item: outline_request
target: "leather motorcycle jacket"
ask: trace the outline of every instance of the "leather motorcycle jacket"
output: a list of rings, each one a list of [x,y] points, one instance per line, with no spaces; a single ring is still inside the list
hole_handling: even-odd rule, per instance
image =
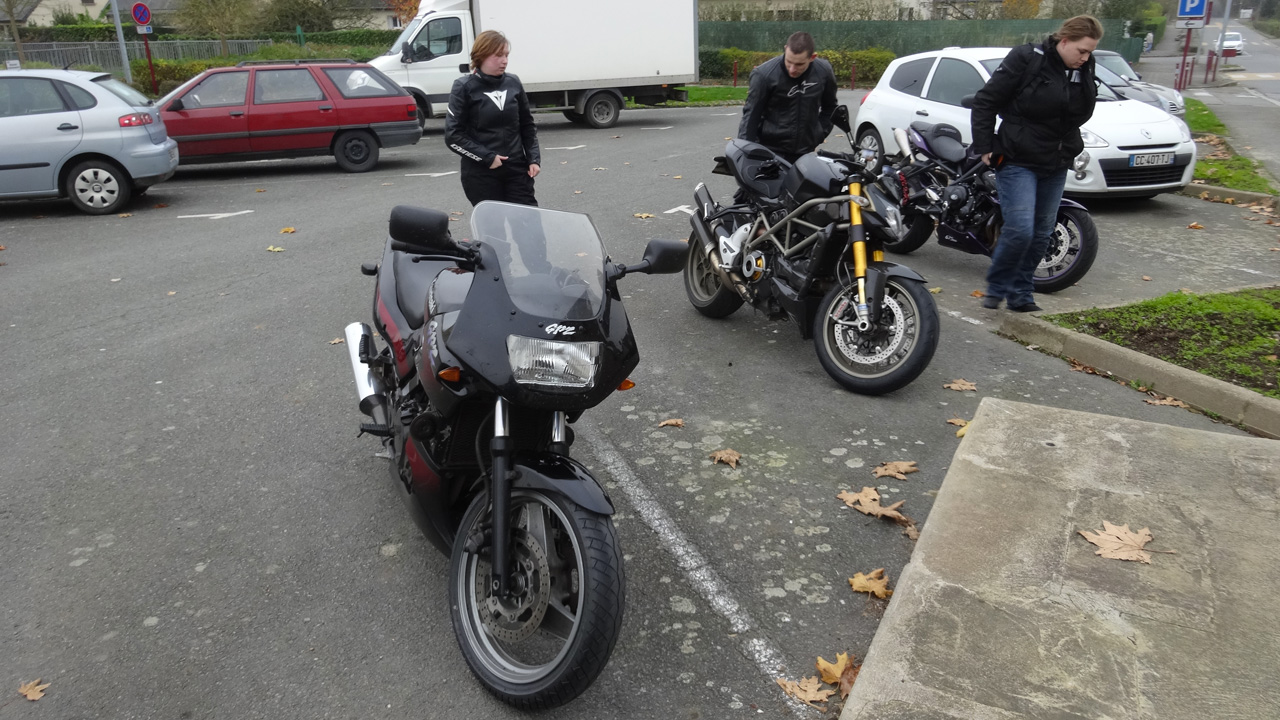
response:
[[[837,103],[835,78],[830,62],[821,58],[816,58],[799,78],[793,78],[788,74],[783,56],[778,56],[757,67],[751,74],[749,91],[737,137],[761,144],[785,156],[793,157],[810,152],[829,134],[833,126],[832,117]]]
[[[526,94],[518,77],[510,73],[494,77],[476,71],[455,80],[450,94],[445,124],[445,142],[449,149],[463,158],[463,168],[488,169],[496,155],[508,156],[507,162],[520,165],[541,164],[537,133]]]

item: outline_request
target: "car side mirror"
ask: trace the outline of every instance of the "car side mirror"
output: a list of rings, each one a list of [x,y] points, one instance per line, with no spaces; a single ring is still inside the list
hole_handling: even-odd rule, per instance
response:
[[[848,107],[844,105],[838,105],[833,113],[832,120],[834,125],[846,133],[852,132]]]
[[[970,94],[962,97],[960,101],[961,106],[968,109],[972,109],[973,105],[976,98],[976,94]]]
[[[400,47],[401,55],[400,61],[404,64],[409,64],[413,62],[413,60],[410,46],[408,42],[403,42]]]
[[[181,98],[175,98],[170,104],[167,109],[169,111],[176,112],[184,110],[185,108]]]
[[[650,241],[646,247],[641,263],[632,270],[648,274],[672,274],[682,272],[686,263],[687,253],[690,249],[690,245],[684,241],[665,239],[655,239]]]
[[[1136,72],[1134,73],[1136,78],[1136,79],[1141,80],[1142,78],[1141,74]]]

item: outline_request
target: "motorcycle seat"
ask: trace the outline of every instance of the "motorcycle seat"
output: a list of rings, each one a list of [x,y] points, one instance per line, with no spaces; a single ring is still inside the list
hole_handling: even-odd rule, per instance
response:
[[[956,163],[963,161],[966,156],[966,145],[964,145],[960,131],[952,125],[941,123],[933,124],[920,121],[912,122],[910,127],[922,136],[927,144],[929,150],[938,157],[946,161]]]
[[[743,187],[763,200],[768,205],[777,204],[777,200],[781,195],[787,171],[791,168],[791,164],[763,145],[740,139],[734,139],[727,144],[725,156],[736,178]]]

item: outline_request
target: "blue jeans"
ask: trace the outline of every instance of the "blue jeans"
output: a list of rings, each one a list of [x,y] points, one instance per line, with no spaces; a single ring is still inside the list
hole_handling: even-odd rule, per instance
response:
[[[986,277],[989,297],[1005,300],[1010,308],[1033,303],[1033,281],[1034,273],[1048,248],[1066,181],[1066,170],[1044,176],[1026,167],[1007,165],[995,171],[1003,221],[1003,227]]]

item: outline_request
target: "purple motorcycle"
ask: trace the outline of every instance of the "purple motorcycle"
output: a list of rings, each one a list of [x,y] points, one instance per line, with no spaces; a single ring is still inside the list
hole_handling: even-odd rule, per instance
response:
[[[924,245],[936,227],[939,244],[972,254],[992,255],[1003,225],[994,171],[968,152],[958,129],[950,125],[913,122],[908,129],[894,128],[894,136],[900,148],[910,148],[901,161],[884,167],[877,182],[898,204],[902,220],[893,227],[872,229],[881,235],[886,251],[906,255]],[[1098,250],[1098,231],[1085,206],[1064,197],[1059,208],[1056,226],[1045,254],[1033,276],[1036,293],[1053,293],[1073,285],[1089,271]]]

